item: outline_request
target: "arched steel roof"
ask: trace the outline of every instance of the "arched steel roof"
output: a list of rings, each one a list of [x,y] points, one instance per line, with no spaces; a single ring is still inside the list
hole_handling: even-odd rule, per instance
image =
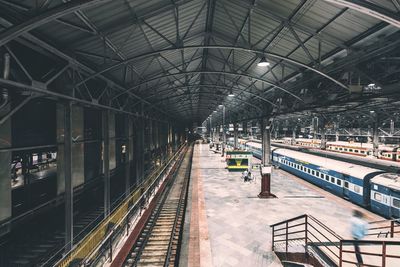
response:
[[[283,118],[295,112],[334,110],[328,107],[333,100],[342,103],[370,99],[370,94],[354,93],[356,88],[376,84],[380,89],[375,98],[385,96],[393,100],[399,97],[391,88],[398,82],[399,60],[391,60],[399,57],[400,4],[398,0],[385,1],[334,0],[175,0],[171,1],[153,0],[80,0],[72,1],[60,0],[44,1],[28,0],[24,1],[2,0],[0,4],[0,51],[10,51],[13,55],[15,74],[10,82],[0,79],[1,86],[31,91],[54,98],[74,100],[83,104],[135,114],[139,112],[143,104],[148,110],[187,122],[204,120],[220,103],[228,106],[237,119],[250,118],[273,113]],[[258,67],[257,64],[264,55],[271,65],[267,68]],[[235,101],[226,96],[231,91],[235,91]],[[62,87],[68,82],[71,92]],[[39,53],[43,61],[36,62]]]

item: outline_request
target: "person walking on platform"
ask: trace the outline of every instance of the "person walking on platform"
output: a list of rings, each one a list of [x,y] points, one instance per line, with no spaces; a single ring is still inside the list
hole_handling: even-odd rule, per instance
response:
[[[242,174],[242,178],[244,182],[247,182],[248,180],[248,170],[246,169]]]
[[[357,210],[353,210],[353,216],[351,219],[351,232],[353,239],[357,241],[363,239],[366,235],[368,230],[368,226],[367,222],[363,219],[363,213]],[[357,266],[362,266],[363,264],[363,260],[361,255],[359,246],[358,241],[354,243],[355,252],[358,264]]]

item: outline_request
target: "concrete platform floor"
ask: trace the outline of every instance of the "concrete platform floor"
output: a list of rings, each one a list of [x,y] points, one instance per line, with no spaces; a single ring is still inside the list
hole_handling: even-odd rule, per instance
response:
[[[269,225],[303,214],[310,214],[317,218],[344,238],[350,237],[349,230],[349,220],[353,209],[359,209],[363,211],[369,221],[384,219],[345,200],[335,196],[282,170],[274,170],[272,177],[272,192],[278,197],[274,199],[261,199],[257,198],[260,188],[260,173],[253,173],[256,177],[256,181],[251,183],[244,183],[241,179],[241,173],[228,171],[225,167],[225,162],[221,155],[210,151],[208,144],[196,144],[194,154],[191,177],[191,189],[185,222],[185,226],[180,265],[185,266],[219,267],[226,266],[281,266],[271,248],[271,230]],[[255,158],[252,162],[258,162]]]

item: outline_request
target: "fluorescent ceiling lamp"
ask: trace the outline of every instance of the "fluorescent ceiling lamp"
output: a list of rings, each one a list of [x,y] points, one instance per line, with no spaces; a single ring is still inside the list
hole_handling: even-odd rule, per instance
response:
[[[263,56],[260,61],[257,65],[260,67],[266,67],[270,65],[270,63],[266,60],[267,59]]]
[[[234,97],[235,96],[233,92],[233,90],[230,90],[229,94],[227,95],[230,97]]]

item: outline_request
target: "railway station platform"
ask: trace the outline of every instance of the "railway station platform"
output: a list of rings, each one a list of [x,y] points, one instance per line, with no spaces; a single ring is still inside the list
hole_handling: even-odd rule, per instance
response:
[[[244,183],[239,172],[228,172],[224,159],[221,154],[210,151],[208,144],[196,144],[194,149],[189,199],[187,206],[180,261],[180,266],[198,267],[199,266],[282,266],[280,261],[272,250],[272,231],[270,225],[298,216],[305,214],[311,215],[344,239],[350,239],[350,220],[353,209],[358,209],[363,212],[367,221],[377,221],[385,219],[302,180],[282,170],[274,169],[271,180],[271,191],[278,197],[273,199],[259,199],[261,178],[259,173],[253,172],[254,181]]]

